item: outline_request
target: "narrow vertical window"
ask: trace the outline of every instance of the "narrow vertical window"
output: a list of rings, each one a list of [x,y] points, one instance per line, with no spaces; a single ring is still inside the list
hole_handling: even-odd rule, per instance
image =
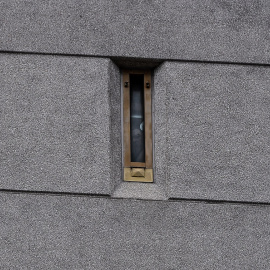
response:
[[[151,89],[151,71],[123,71],[123,117],[124,157],[124,181],[153,182],[152,155],[152,134]]]
[[[130,77],[130,131],[131,129],[130,135],[131,143],[130,141],[131,149],[131,162],[140,162],[145,163],[145,142],[144,119],[144,74],[131,74]]]

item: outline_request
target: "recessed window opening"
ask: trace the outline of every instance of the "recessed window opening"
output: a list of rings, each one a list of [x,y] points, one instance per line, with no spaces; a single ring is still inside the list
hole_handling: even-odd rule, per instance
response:
[[[152,120],[151,109],[151,71],[123,71],[123,131],[124,147],[123,151],[124,159],[124,181],[153,182],[152,157]]]

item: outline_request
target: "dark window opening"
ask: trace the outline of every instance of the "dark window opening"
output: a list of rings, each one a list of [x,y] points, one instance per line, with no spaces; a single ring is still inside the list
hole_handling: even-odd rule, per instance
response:
[[[145,145],[144,122],[144,75],[140,74],[131,74],[130,77],[130,129],[131,151],[131,162],[145,162]]]

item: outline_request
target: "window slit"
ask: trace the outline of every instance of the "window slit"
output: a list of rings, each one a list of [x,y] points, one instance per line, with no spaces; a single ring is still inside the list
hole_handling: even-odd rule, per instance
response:
[[[130,124],[131,156],[131,162],[145,162],[145,144],[144,121],[144,74],[131,74],[130,77]]]

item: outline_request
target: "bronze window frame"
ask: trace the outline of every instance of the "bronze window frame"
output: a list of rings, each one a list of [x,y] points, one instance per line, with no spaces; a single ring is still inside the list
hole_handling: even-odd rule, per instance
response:
[[[123,70],[122,84],[123,90],[123,149],[124,181],[149,182],[153,182],[153,151],[152,128],[152,113],[151,90],[152,86],[151,77],[151,71],[135,70]],[[145,143],[145,162],[131,162],[131,152],[130,129],[130,74],[140,74],[144,75],[144,121]]]

